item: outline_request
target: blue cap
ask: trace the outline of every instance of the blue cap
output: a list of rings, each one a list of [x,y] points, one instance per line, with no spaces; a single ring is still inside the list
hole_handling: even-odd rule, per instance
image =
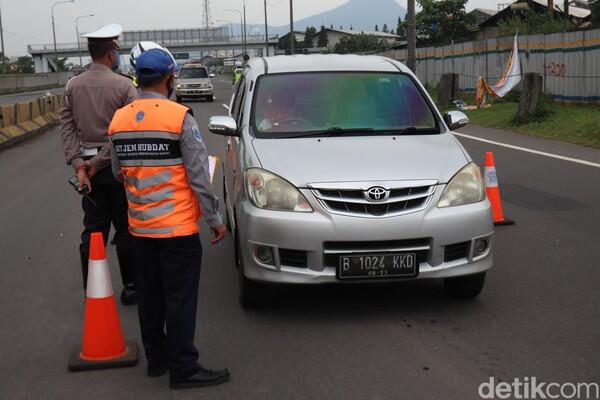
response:
[[[135,66],[137,78],[157,78],[174,72],[176,68],[175,63],[169,54],[165,51],[161,49],[151,49],[144,52],[137,58]]]

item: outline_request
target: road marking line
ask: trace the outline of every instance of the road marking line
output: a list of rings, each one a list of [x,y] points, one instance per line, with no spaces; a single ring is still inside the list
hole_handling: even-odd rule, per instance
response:
[[[566,161],[598,168],[600,168],[600,164],[580,159],[568,157],[527,148],[508,144],[494,141],[456,132],[453,132],[454,135],[461,137],[491,144],[512,149],[530,153]]]
[[[224,104],[221,105],[228,110],[230,109],[228,105]]]

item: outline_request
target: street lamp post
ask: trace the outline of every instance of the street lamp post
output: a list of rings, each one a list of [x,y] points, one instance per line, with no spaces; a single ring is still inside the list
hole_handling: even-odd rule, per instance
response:
[[[74,0],[65,0],[63,1],[59,1],[52,4],[51,11],[52,26],[53,36],[54,53],[55,63],[55,67],[56,71],[54,72],[58,72],[58,63],[56,37],[55,29],[54,12],[54,7],[59,4],[69,3],[73,3],[76,1]]]
[[[293,55],[295,54],[295,41],[294,27],[293,6],[293,0],[290,0],[290,54]]]
[[[75,24],[77,40],[78,52],[79,54],[80,68],[83,68],[81,50],[80,41],[80,37],[78,27],[78,23],[79,19],[90,17],[94,17],[94,14],[90,14],[88,15],[78,16],[75,20]]]
[[[240,25],[242,37],[243,45],[243,51],[245,55],[246,53],[246,45],[245,36],[246,38],[245,31],[246,27],[245,26],[244,16],[240,10],[234,9],[227,9],[224,11],[234,12],[238,13],[240,16]]]

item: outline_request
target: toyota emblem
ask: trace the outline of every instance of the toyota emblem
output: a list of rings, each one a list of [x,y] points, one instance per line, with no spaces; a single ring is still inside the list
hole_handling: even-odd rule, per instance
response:
[[[367,199],[372,202],[382,202],[386,201],[389,197],[390,193],[390,191],[382,187],[370,187],[365,193]]]

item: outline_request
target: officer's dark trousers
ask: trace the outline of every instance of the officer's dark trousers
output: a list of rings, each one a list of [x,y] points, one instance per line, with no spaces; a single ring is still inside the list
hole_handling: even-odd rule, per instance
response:
[[[106,167],[98,172],[91,180],[92,190],[89,197],[92,201],[84,196],[82,202],[84,214],[84,230],[81,236],[80,250],[84,289],[86,288],[87,280],[90,236],[92,232],[102,232],[106,246],[109,237],[111,221],[116,230],[115,241],[122,281],[125,286],[135,284],[133,250],[132,239],[128,231],[127,211],[128,207],[124,186],[114,178],[110,167]]]
[[[195,333],[198,291],[202,254],[202,249],[199,234],[189,236],[157,239],[134,237],[136,261],[137,300],[142,340],[147,358],[149,363],[163,363],[167,361],[171,377],[186,378],[198,370],[198,352],[193,342]]]

